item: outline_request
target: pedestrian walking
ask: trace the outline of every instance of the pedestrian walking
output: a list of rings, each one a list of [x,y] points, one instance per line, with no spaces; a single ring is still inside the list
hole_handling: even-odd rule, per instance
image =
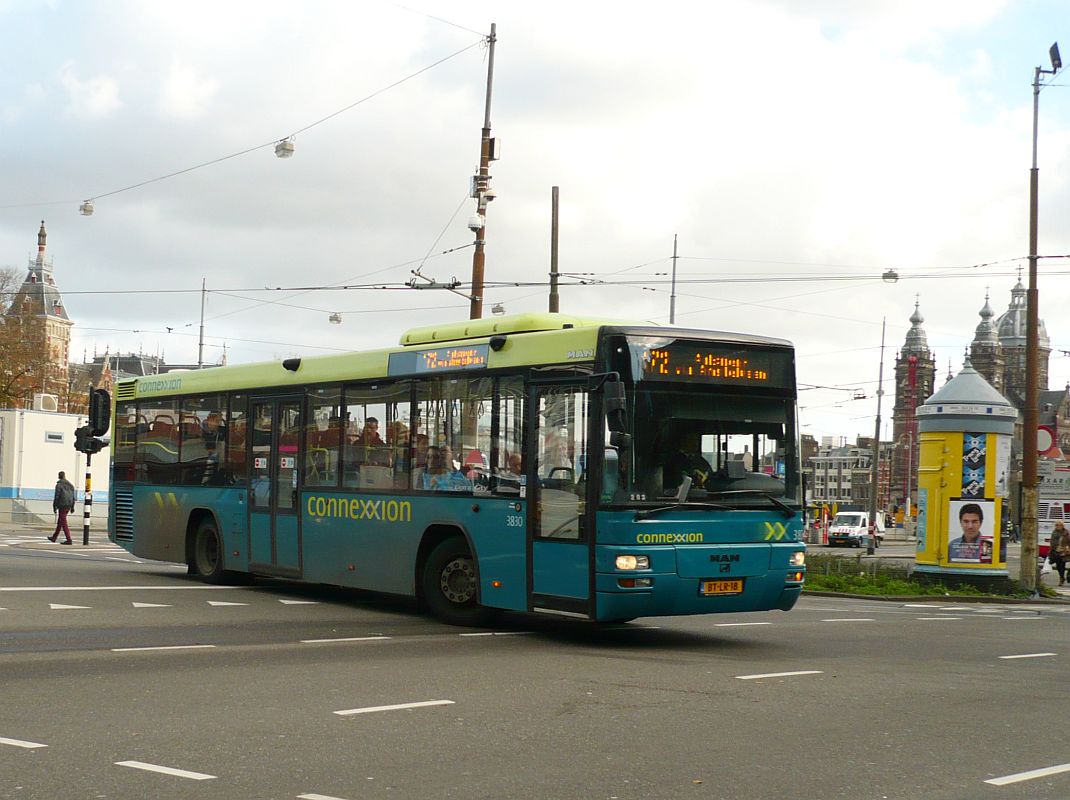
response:
[[[1059,521],[1055,525],[1050,539],[1049,550],[1049,560],[1059,574],[1059,586],[1065,585],[1067,561],[1070,560],[1070,534],[1063,522]]]
[[[54,495],[53,508],[57,515],[57,524],[54,533],[48,537],[49,541],[56,542],[61,529],[67,538],[61,543],[68,546],[73,544],[67,519],[68,513],[74,509],[76,498],[76,492],[74,486],[66,480],[64,471],[59,471]]]

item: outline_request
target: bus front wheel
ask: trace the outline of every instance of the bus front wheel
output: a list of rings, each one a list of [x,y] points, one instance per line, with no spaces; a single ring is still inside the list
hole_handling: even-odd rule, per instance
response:
[[[214,520],[209,518],[202,521],[195,532],[190,563],[190,572],[198,576],[208,583],[223,583],[225,576],[223,551],[221,538]]]
[[[465,540],[459,537],[452,537],[441,542],[432,549],[425,563],[422,575],[423,598],[429,611],[435,616],[449,624],[467,626],[479,626],[489,622],[493,615],[492,611],[478,604],[477,581],[473,559]]]

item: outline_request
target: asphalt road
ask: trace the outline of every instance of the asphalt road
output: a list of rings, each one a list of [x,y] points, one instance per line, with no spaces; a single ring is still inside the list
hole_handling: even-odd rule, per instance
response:
[[[274,583],[218,588],[194,583],[176,566],[137,561],[108,544],[63,549],[29,535],[0,534],[0,797],[5,798],[659,798],[1070,798],[1065,699],[1056,708],[1048,697],[1070,674],[1070,606],[882,602],[806,596],[792,613],[653,619],[603,628],[572,622],[513,615],[494,631],[451,628],[420,615],[408,602],[354,592]]]

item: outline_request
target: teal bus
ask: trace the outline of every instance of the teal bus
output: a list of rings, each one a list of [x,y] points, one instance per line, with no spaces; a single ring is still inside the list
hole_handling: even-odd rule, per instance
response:
[[[247,574],[417,597],[421,606],[451,624],[481,625],[499,610],[555,614],[602,622],[649,616],[792,609],[805,581],[805,554],[793,346],[782,339],[551,314],[527,314],[412,329],[394,348],[122,379],[115,390],[109,538],[138,557],[183,563],[205,582],[222,582]]]

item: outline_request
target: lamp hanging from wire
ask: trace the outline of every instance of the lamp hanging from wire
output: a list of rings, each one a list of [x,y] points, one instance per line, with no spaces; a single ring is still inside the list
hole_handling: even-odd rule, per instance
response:
[[[94,212],[94,205],[91,199],[86,199],[79,207],[79,211],[81,215],[86,216],[91,216]]]
[[[295,149],[295,145],[292,137],[286,137],[275,144],[275,153],[278,158],[291,158]]]

